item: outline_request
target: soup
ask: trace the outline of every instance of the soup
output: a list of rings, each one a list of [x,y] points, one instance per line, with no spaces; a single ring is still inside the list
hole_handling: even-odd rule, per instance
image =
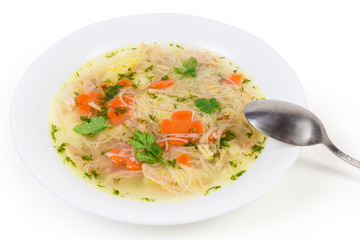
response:
[[[263,149],[267,138],[248,124],[243,112],[244,106],[251,101],[265,98],[260,89],[250,76],[227,58],[203,49],[169,43],[142,43],[137,45],[114,50],[96,57],[82,66],[66,80],[51,103],[49,119],[49,129],[54,146],[64,164],[75,174],[88,183],[102,191],[121,197],[134,200],[167,202],[184,200],[206,195],[236,180],[250,168]]]

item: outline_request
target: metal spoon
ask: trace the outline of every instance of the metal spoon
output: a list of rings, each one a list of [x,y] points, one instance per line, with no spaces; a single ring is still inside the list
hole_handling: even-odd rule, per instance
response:
[[[353,158],[344,153],[335,146],[330,140],[322,123],[313,113],[306,109],[297,105],[283,101],[271,100],[259,100],[251,102],[245,106],[244,111],[246,117],[254,127],[263,133],[279,141],[298,146],[306,146],[318,144],[323,144],[331,151],[340,158],[350,164],[359,168],[360,168],[360,161]]]

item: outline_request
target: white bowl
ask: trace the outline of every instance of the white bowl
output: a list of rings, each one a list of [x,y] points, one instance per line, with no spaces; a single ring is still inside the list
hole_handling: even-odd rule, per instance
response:
[[[218,22],[193,16],[174,14],[148,14],[117,18],[97,23],[76,31],[55,44],[41,55],[27,70],[19,83],[13,98],[11,109],[11,130],[17,150],[24,163],[35,178],[53,193],[74,205],[85,210],[104,217],[124,222],[153,225],[170,225],[194,222],[213,217],[230,211],[241,206],[262,194],[278,181],[292,165],[298,156],[300,148],[283,144],[270,139],[260,157],[249,171],[230,185],[211,194],[192,200],[168,203],[154,203],[131,201],[107,194],[88,185],[69,171],[59,159],[52,146],[48,129],[48,112],[50,102],[65,79],[80,66],[97,55],[112,49],[141,42],[169,42],[199,46],[223,55],[231,59],[252,76],[262,89],[268,99],[286,100],[306,107],[304,94],[298,79],[287,63],[269,46],[257,38],[237,28]]]

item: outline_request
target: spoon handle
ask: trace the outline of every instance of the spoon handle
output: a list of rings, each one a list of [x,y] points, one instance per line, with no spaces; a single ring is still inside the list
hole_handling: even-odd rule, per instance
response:
[[[331,151],[340,158],[346,162],[356,167],[360,168],[360,161],[353,158],[346,154],[340,150],[329,140],[328,140],[324,142],[324,145]]]

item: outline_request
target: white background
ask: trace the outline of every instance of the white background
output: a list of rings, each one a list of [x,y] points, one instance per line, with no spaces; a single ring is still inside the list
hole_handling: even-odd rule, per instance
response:
[[[209,18],[233,25],[251,33],[268,43],[291,65],[303,85],[310,109],[323,121],[333,142],[346,153],[360,159],[360,91],[360,8],[355,1],[249,1],[197,1],[193,0],[169,1],[152,0],[148,1],[91,1],[0,1],[0,81],[1,86],[0,99],[2,110],[0,121],[1,160],[0,181],[0,239],[158,239],[312,239],[359,239],[360,213],[360,170],[341,161],[321,146],[303,148],[297,161],[290,171],[271,189],[257,199],[230,213],[202,222],[185,225],[164,227],[140,226],[116,222],[98,217],[73,207],[49,192],[34,179],[26,169],[17,155],[10,136],[8,115],[12,95],[17,83],[28,66],[44,51],[57,41],[73,31],[95,22],[121,16],[144,13],[161,12],[185,13]]]

